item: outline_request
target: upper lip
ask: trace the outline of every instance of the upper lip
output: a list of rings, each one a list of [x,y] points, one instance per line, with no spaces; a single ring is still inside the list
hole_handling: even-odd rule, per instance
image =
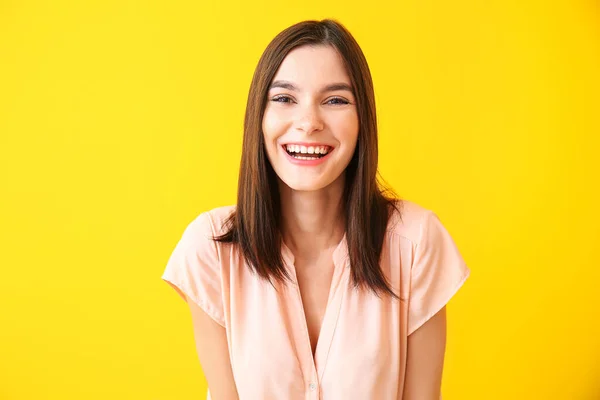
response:
[[[315,147],[324,146],[328,147],[333,148],[333,146],[323,143],[318,143],[298,142],[288,142],[283,144],[284,147],[288,145],[296,145],[308,147]]]

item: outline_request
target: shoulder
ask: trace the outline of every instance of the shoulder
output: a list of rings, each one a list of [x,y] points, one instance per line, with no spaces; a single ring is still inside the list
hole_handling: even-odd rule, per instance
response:
[[[183,238],[196,243],[205,242],[209,237],[222,235],[225,231],[225,224],[229,216],[235,209],[235,205],[224,205],[203,211],[196,215],[186,226],[183,234]]]
[[[399,211],[394,209],[392,214],[389,219],[387,233],[392,236],[398,236],[408,240],[417,245],[423,236],[423,229],[429,218],[434,217],[437,215],[431,210],[413,201],[403,199],[397,203]]]
[[[226,230],[226,224],[228,219],[235,210],[237,205],[224,205],[222,206],[216,207],[206,211],[205,212],[211,224],[214,231],[214,234],[219,235],[223,234]]]

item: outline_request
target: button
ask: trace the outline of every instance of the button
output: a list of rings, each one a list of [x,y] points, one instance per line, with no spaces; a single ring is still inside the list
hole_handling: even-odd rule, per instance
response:
[[[314,391],[316,388],[317,387],[315,383],[310,383],[309,386],[310,391]]]

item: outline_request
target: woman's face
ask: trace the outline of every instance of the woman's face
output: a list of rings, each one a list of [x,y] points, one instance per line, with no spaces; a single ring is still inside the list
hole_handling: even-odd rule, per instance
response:
[[[276,74],[268,91],[267,104],[263,118],[262,125],[268,159],[280,180],[294,190],[311,191],[325,188],[340,177],[350,161],[356,146],[359,128],[357,109],[349,77],[345,69],[341,57],[332,46],[302,46],[291,51],[285,58]]]

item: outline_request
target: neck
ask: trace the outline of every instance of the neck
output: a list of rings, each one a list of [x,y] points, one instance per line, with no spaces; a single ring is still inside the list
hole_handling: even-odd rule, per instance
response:
[[[344,173],[338,179],[325,188],[314,191],[295,191],[281,181],[279,185],[282,219],[281,224],[282,236],[285,243],[296,256],[315,257],[322,252],[334,249],[341,241],[345,232],[345,214],[343,204]]]

